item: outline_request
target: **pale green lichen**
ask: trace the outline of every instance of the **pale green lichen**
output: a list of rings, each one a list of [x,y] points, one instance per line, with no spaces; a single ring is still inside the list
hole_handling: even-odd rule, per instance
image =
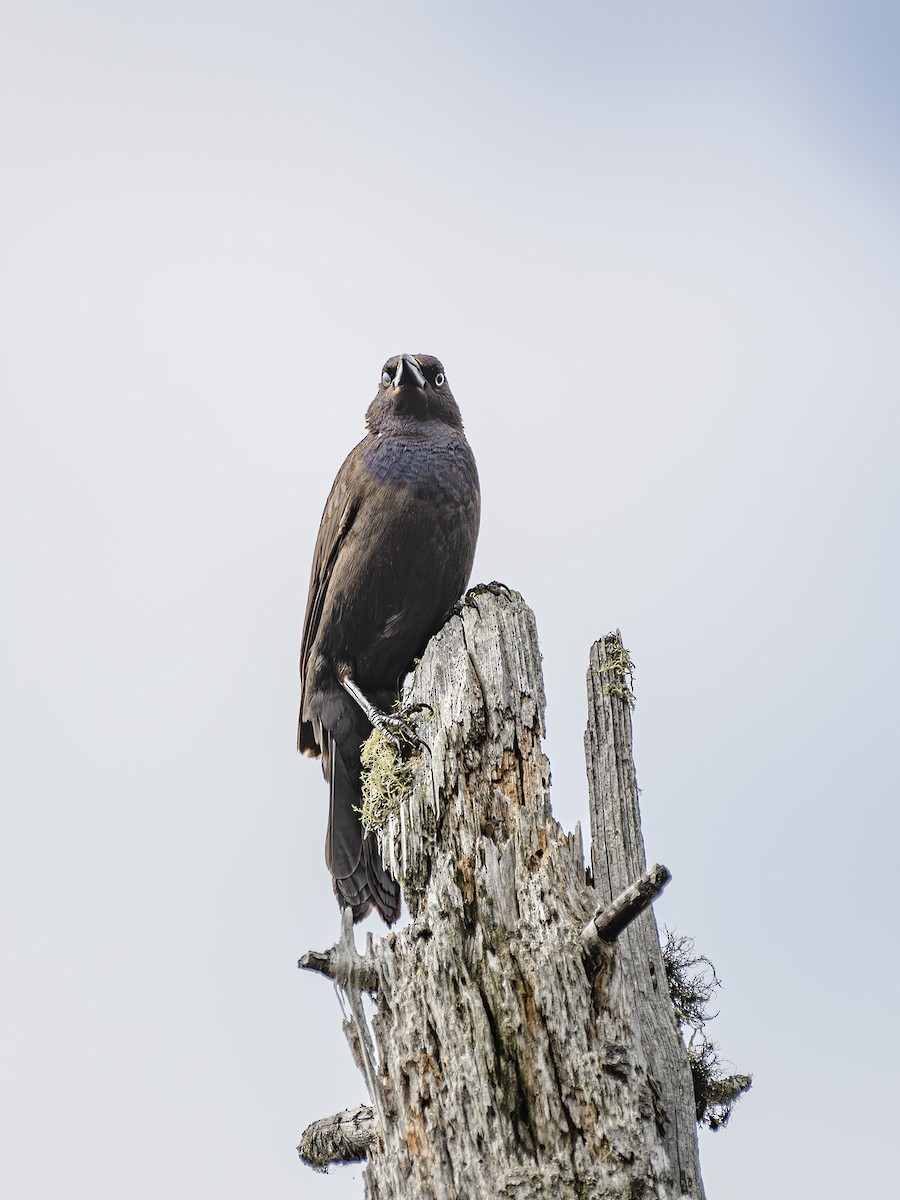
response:
[[[620,630],[606,636],[605,643],[607,661],[601,665],[600,672],[608,676],[603,685],[605,694],[619,698],[633,710],[635,703],[633,685],[634,665],[629,653],[622,643]]]
[[[416,756],[405,757],[390,738],[380,730],[375,729],[363,745],[361,751],[362,774],[361,779],[362,806],[359,810],[363,826],[367,833],[380,831],[386,826],[390,818],[398,814],[401,801],[410,794]]]

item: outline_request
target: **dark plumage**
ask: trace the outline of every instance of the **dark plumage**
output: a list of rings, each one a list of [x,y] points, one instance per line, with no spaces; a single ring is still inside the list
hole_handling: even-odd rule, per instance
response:
[[[383,368],[381,385],[366,414],[367,435],[350,453],[337,474],[325,507],[315,547],[300,659],[301,697],[298,748],[305,753],[320,756],[331,789],[326,855],[339,905],[353,908],[354,921],[361,919],[374,904],[389,925],[399,914],[400,890],[383,865],[374,835],[363,836],[360,818],[360,747],[398,698],[402,679],[463,592],[471,570],[479,524],[480,496],[475,461],[464,434],[460,413],[438,360],[426,355],[391,357]]]

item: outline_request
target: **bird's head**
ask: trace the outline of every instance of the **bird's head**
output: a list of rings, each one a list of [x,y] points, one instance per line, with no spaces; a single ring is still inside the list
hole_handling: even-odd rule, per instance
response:
[[[423,354],[403,354],[390,358],[383,366],[379,389],[366,414],[367,427],[375,434],[395,417],[403,417],[423,421],[440,421],[455,427],[462,427],[461,415],[448,384],[443,366],[437,358]]]

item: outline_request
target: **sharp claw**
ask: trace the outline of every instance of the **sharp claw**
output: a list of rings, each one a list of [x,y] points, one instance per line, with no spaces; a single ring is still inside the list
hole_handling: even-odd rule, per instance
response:
[[[372,722],[390,741],[397,752],[401,754],[410,746],[424,748],[430,752],[430,748],[410,724],[407,718],[426,709],[433,714],[432,707],[424,702],[403,707],[390,714],[381,714]]]
[[[508,586],[495,580],[490,583],[474,585],[453,607],[450,611],[450,615],[461,616],[464,608],[469,607],[474,609],[480,618],[481,615],[479,607],[475,599],[475,595],[487,593],[496,596],[502,596],[508,599],[512,593]]]
[[[482,590],[487,591],[496,596],[502,595],[508,599],[512,594],[510,589],[507,585],[495,580],[486,585],[482,585],[478,590]]]

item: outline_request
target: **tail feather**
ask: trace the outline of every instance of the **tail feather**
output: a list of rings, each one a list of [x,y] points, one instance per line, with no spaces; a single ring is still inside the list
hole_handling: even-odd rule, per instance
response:
[[[390,926],[396,921],[400,913],[400,886],[392,877],[383,862],[375,833],[370,833],[365,837],[363,845],[363,856],[369,893],[383,920]]]
[[[332,874],[335,893],[341,907],[352,907],[354,923],[359,921],[375,906],[387,924],[392,924],[400,914],[400,888],[384,867],[374,833],[365,836],[358,811],[361,804],[359,753],[345,743],[340,747],[329,735],[330,781],[330,804],[326,848],[326,862]]]

